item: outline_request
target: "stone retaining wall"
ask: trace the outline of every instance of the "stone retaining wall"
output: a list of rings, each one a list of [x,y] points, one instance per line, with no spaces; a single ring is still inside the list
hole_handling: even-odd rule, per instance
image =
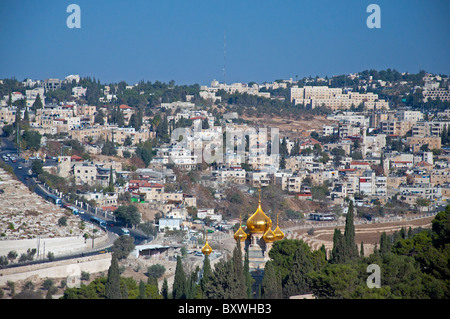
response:
[[[86,239],[82,236],[78,236],[76,237],[41,238],[17,240],[4,240],[0,241],[0,256],[6,256],[11,251],[16,251],[19,257],[22,253],[26,253],[28,249],[34,249],[39,250],[34,257],[37,259],[46,258],[49,251],[56,257],[74,254],[84,252],[92,248],[92,239]],[[108,242],[108,234],[103,233],[103,235],[93,240],[96,248]]]
[[[0,286],[5,286],[8,281],[15,282],[19,280],[25,280],[31,277],[48,278],[68,278],[68,285],[71,286],[69,283],[69,278],[74,280],[70,283],[75,285],[82,272],[95,273],[107,271],[111,263],[111,253],[106,253],[104,254],[96,255],[92,256],[45,263],[12,268],[0,269]]]

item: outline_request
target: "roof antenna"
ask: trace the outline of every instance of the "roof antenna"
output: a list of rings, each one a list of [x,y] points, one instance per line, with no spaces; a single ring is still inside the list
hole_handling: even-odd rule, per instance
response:
[[[224,84],[226,84],[226,32],[224,32],[224,49],[223,47],[224,53],[224,61],[223,72]]]

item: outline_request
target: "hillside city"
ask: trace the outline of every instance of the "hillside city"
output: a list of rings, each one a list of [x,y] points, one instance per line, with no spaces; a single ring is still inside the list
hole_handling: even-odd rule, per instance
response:
[[[63,79],[4,79],[0,81],[0,125],[2,129],[0,157],[0,266],[2,298],[14,298],[13,288],[27,298],[49,296],[65,298],[100,298],[98,285],[105,285],[104,275],[117,263],[123,277],[133,277],[134,281],[125,279],[128,298],[218,298],[340,298],[449,298],[448,269],[444,261],[432,274],[415,264],[421,275],[420,289],[396,290],[394,285],[365,293],[355,282],[354,290],[326,292],[316,287],[327,278],[321,269],[345,263],[357,255],[386,263],[387,249],[403,257],[399,264],[412,263],[415,255],[406,253],[407,244],[427,243],[433,242],[433,248],[448,257],[448,235],[437,244],[437,225],[446,225],[450,195],[450,81],[448,76],[421,71],[415,74],[388,69],[321,78],[313,77],[282,79],[266,83],[225,83],[214,80],[208,85],[179,85],[174,82],[104,83],[95,78],[69,75]],[[243,286],[244,296],[234,294],[221,287],[216,276],[236,262],[244,260]],[[82,287],[90,287],[90,291],[62,286],[56,289],[55,281],[67,277],[67,265],[62,262],[80,257]],[[341,261],[337,250],[341,231],[347,241],[349,228],[353,227],[352,245],[344,247]],[[288,272],[306,259],[309,263],[300,277],[295,277]],[[44,292],[29,287],[40,280],[48,285]],[[272,286],[267,277],[279,273],[278,285]],[[121,296],[112,288],[105,288],[113,299]],[[184,267],[182,288],[178,285],[182,262]],[[287,268],[278,258],[286,258],[293,267]],[[350,276],[348,268],[334,268]],[[42,270],[52,262],[51,270]]]

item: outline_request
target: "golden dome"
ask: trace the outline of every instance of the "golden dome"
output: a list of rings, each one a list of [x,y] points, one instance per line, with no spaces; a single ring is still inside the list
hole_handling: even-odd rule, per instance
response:
[[[247,239],[247,235],[243,229],[242,228],[242,223],[240,220],[240,226],[238,230],[234,235],[234,237],[236,241],[240,241],[242,242],[246,240]]]
[[[261,192],[259,189],[259,200],[258,207],[256,211],[247,221],[247,227],[251,233],[265,233],[272,226],[272,222],[270,218],[264,213],[261,207],[260,192]]]
[[[201,251],[203,251],[201,252],[205,255],[210,255],[212,251],[212,249],[208,243],[207,236],[206,238],[206,242],[204,246]]]
[[[270,227],[265,233],[264,232],[263,238],[265,242],[269,242],[270,243],[275,241],[276,240],[276,236],[273,231],[272,231]]]
[[[279,227],[278,222],[278,215],[277,217],[277,226],[275,230],[273,231],[276,237],[276,240],[280,240],[284,238],[284,234]]]

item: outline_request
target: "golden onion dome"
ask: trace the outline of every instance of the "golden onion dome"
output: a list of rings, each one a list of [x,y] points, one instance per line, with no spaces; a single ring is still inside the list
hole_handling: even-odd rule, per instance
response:
[[[206,236],[206,242],[204,246],[201,251],[205,255],[210,255],[212,251],[212,249],[208,243],[207,234]]]
[[[276,236],[274,232],[273,232],[270,227],[265,233],[264,232],[263,238],[265,242],[269,242],[270,243],[275,241],[276,240]]]
[[[209,245],[207,241],[205,245],[202,249],[203,250],[201,250],[204,255],[210,255],[212,251],[212,249]]]
[[[240,241],[242,242],[246,240],[247,239],[247,235],[243,229],[242,228],[242,222],[240,222],[240,226],[238,230],[234,235],[234,237],[236,241]]]
[[[278,214],[277,216],[277,226],[275,230],[273,231],[276,237],[276,240],[280,240],[284,238],[284,234],[279,227],[278,222]]]
[[[280,240],[284,238],[284,234],[280,229],[278,225],[277,225],[276,229],[273,231],[276,237],[276,240]]]
[[[255,213],[251,216],[249,218],[247,221],[247,226],[248,230],[252,233],[265,233],[272,226],[272,222],[270,218],[265,214],[261,207],[260,190],[259,191],[259,200],[258,207]]]

